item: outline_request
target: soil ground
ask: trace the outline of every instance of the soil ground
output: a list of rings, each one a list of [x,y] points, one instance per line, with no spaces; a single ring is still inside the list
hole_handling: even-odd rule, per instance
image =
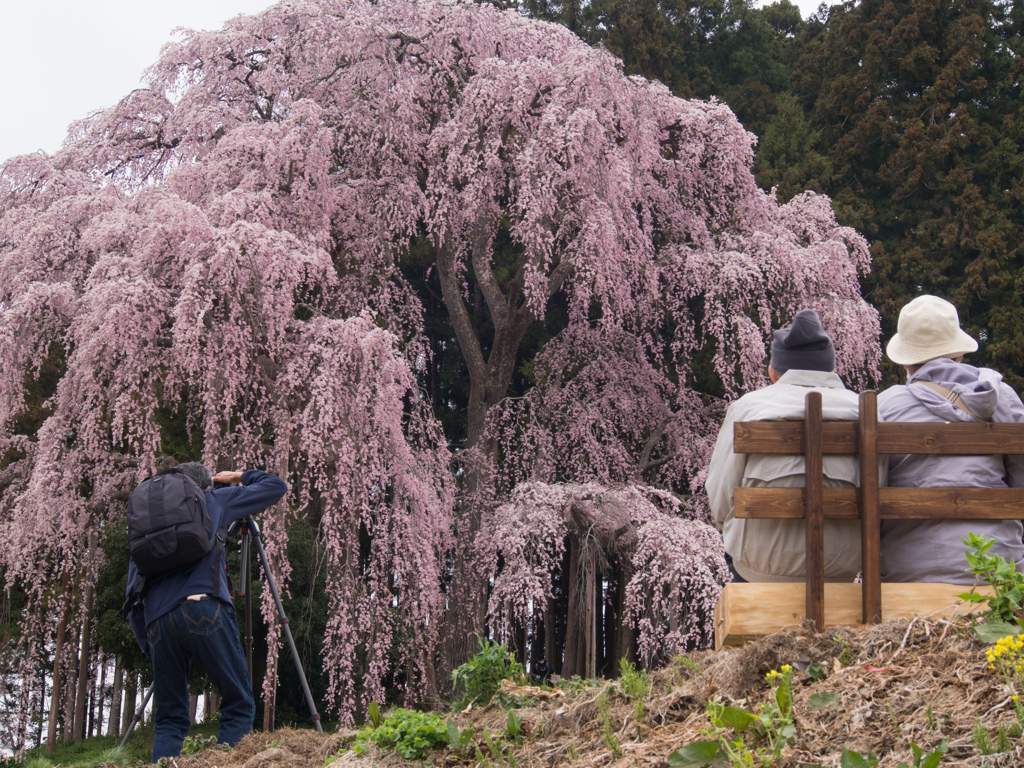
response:
[[[209,751],[175,761],[179,768],[322,768],[328,755],[338,755],[331,767],[420,765],[475,766],[484,762],[494,768],[576,766],[669,768],[668,756],[683,746],[707,738],[700,731],[709,727],[704,705],[712,699],[756,711],[771,691],[765,674],[786,664],[803,671],[814,662],[827,674],[816,682],[804,671],[793,674],[797,736],[784,750],[779,767],[839,766],[844,746],[863,755],[876,753],[881,768],[915,765],[911,743],[929,753],[944,739],[949,743],[941,765],[982,766],[1024,766],[1024,738],[1018,735],[1003,740],[1010,749],[994,754],[999,726],[1011,732],[1017,721],[1011,692],[986,662],[983,643],[976,639],[968,620],[897,619],[874,627],[833,628],[822,634],[798,627],[766,637],[741,649],[692,653],[651,674],[652,689],[639,722],[634,704],[614,681],[579,682],[557,691],[526,687],[506,689],[530,705],[515,709],[523,722],[524,744],[507,746],[501,760],[463,757],[444,750],[434,750],[423,760],[407,761],[391,750],[374,749],[360,756],[345,750],[355,732],[324,734],[295,729],[249,735],[232,753]],[[497,734],[505,732],[508,712],[491,706],[450,715],[460,727]],[[810,696],[827,691],[839,697],[835,706],[815,709],[809,705]],[[606,693],[605,719],[597,699]],[[476,737],[484,755],[488,753],[481,736]]]

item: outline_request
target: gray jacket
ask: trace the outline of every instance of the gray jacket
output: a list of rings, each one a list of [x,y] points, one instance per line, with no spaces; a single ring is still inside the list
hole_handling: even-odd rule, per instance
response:
[[[805,483],[804,456],[741,454],[733,453],[733,425],[740,421],[797,420],[804,418],[806,394],[811,391],[822,392],[823,419],[833,421],[855,421],[858,417],[858,394],[846,389],[838,375],[819,371],[789,370],[775,384],[746,394],[730,405],[718,437],[709,466],[706,487],[713,516],[723,532],[726,551],[732,556],[736,570],[746,580],[756,582],[792,582],[804,580],[806,535],[804,520],[736,519],[734,487],[803,487]],[[826,520],[824,527],[824,568],[827,581],[852,582],[861,567],[861,537],[859,520]],[[853,487],[859,485],[859,463],[855,456],[825,456],[824,461],[824,485],[832,487]]]
[[[1024,558],[1023,527],[1020,521],[888,521],[882,523],[881,564],[883,580],[897,582],[917,581],[973,584],[974,576],[966,572],[965,546],[961,541],[969,531],[997,539],[990,552],[1019,563]],[[940,394],[916,382],[932,381],[958,393],[966,405],[980,420],[998,422],[1024,422],[1024,403],[996,371],[941,358],[926,363],[903,385],[894,386],[878,395],[880,416],[888,422],[972,422],[971,416],[951,404]],[[1024,456],[975,456],[914,454],[889,456],[889,485],[893,487],[1024,487]]]

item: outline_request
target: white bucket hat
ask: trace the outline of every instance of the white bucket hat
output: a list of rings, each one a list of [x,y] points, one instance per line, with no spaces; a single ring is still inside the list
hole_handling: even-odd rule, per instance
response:
[[[902,308],[898,321],[898,331],[887,344],[886,353],[890,360],[900,365],[917,365],[941,357],[954,357],[975,351],[979,348],[976,341],[960,329],[957,310],[954,305],[936,296],[923,295],[914,299]]]

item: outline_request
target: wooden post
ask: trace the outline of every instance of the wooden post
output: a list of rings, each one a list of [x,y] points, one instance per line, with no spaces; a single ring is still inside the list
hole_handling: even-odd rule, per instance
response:
[[[805,426],[805,450],[806,568],[806,617],[814,621],[819,632],[824,630],[824,523],[822,423],[822,398],[820,392],[812,391],[806,397]]]
[[[880,541],[878,456],[877,443],[877,396],[873,390],[860,394],[859,415],[859,448],[861,477],[860,508],[862,534],[862,602],[864,623],[880,623],[882,613],[880,571]]]

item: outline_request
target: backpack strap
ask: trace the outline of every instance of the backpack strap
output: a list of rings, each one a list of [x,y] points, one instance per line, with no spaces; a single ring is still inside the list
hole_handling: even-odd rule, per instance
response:
[[[132,585],[132,589],[127,595],[125,601],[119,614],[123,619],[128,619],[130,613],[137,612],[143,610],[145,597],[151,584],[147,584],[147,579],[145,575],[137,573]]]
[[[220,572],[222,568],[226,568],[225,547],[225,543],[227,536],[227,531],[226,527],[221,527],[214,533],[214,554],[212,567],[213,597],[217,599],[221,599],[220,590]],[[228,598],[230,601],[230,594]]]
[[[942,396],[954,407],[969,415],[976,422],[983,422],[988,420],[981,419],[974,414],[967,406],[964,402],[960,394],[934,382],[921,380],[913,383],[920,384],[934,391]]]

